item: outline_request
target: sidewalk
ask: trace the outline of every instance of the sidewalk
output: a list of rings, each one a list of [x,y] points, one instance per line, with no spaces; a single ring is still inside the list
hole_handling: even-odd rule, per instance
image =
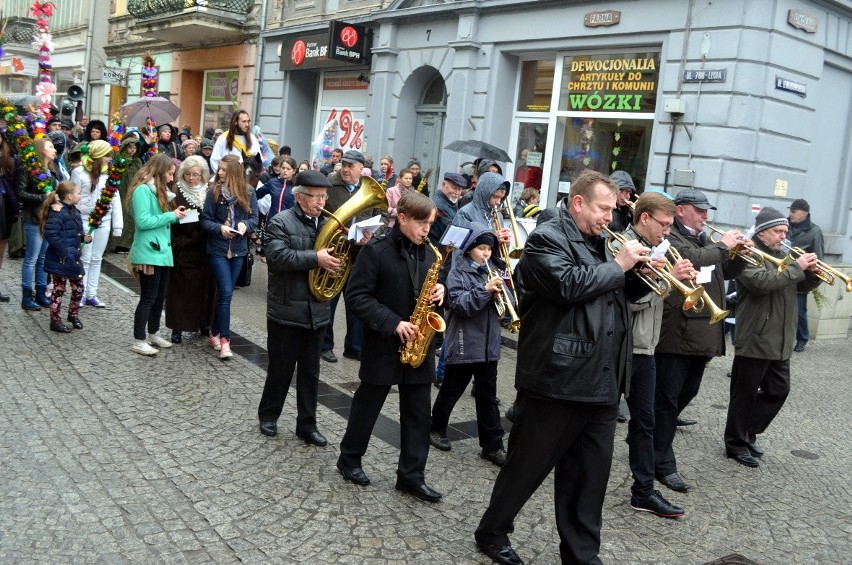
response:
[[[102,278],[100,295],[107,309],[82,308],[83,330],[65,336],[49,332],[47,311],[29,313],[19,309],[21,260],[3,259],[0,288],[13,296],[11,304],[0,304],[0,485],[0,563],[257,563],[482,564],[490,562],[476,550],[472,535],[490,495],[497,468],[478,458],[479,448],[474,438],[454,440],[452,452],[430,452],[426,481],[445,495],[442,504],[428,505],[394,491],[399,396],[391,393],[363,464],[373,484],[363,489],[343,481],[334,467],[359,364],[339,355],[344,331],[341,307],[336,324],[339,364],[323,364],[319,424],[330,445],[323,449],[309,447],[295,438],[295,398],[289,394],[276,439],[265,438],[257,432],[256,408],[265,379],[263,310],[256,297],[266,295],[262,263],[256,262],[253,287],[237,291],[233,327],[246,344],[230,362],[221,362],[197,335],[151,359],[131,353],[132,316],[138,296]],[[602,559],[606,564],[704,564],[735,552],[759,564],[848,563],[852,547],[852,481],[849,432],[852,427],[852,339],[813,342],[792,360],[793,390],[781,414],[760,443],[767,449],[759,469],[746,469],[725,458],[722,439],[733,351],[709,364],[699,396],[685,415],[700,422],[679,432],[675,446],[682,474],[695,488],[688,494],[673,493],[658,485],[665,496],[688,511],[682,520],[666,520],[630,510],[625,424],[617,426],[614,460],[604,512]],[[511,542],[526,563],[549,565],[560,562],[553,510],[553,482],[549,477],[519,515]],[[503,411],[511,404],[515,350],[503,348],[499,390]],[[452,417],[459,434],[475,433],[473,400],[465,394]],[[107,273],[117,276],[126,256],[108,255]]]

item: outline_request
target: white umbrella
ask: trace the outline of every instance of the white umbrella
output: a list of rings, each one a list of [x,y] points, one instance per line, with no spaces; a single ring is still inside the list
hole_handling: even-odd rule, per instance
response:
[[[143,97],[133,101],[125,103],[121,108],[125,118],[125,123],[129,126],[144,127],[149,116],[155,124],[162,124],[171,122],[177,119],[182,110],[168,99],[159,97]]]

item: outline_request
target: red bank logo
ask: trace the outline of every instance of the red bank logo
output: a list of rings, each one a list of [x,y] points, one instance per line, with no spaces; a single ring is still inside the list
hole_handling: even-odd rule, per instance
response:
[[[301,40],[297,40],[294,44],[292,48],[291,55],[291,59],[292,63],[296,66],[302,65],[305,59],[306,55],[306,46],[305,42]]]
[[[357,31],[351,26],[346,26],[341,30],[340,35],[340,39],[342,44],[348,48],[354,47],[357,43],[359,39]]]

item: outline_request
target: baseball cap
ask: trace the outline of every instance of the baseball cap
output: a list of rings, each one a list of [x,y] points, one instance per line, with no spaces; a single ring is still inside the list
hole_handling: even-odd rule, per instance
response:
[[[675,196],[674,201],[676,205],[692,205],[703,210],[717,210],[717,208],[711,205],[705,195],[701,191],[694,189],[684,189]]]

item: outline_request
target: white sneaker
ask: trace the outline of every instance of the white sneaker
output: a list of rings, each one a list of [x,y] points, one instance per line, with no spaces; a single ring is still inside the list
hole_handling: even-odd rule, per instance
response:
[[[218,335],[211,335],[208,337],[208,341],[213,348],[214,350],[219,351],[221,348],[221,340],[220,335],[216,334]]]
[[[151,345],[155,346],[162,349],[165,348],[171,348],[172,344],[171,342],[162,338],[156,334],[149,334],[148,337],[147,342]]]
[[[157,354],[159,350],[153,347],[148,343],[144,340],[136,340],[131,350],[142,355],[149,356],[153,356]]]
[[[221,338],[220,341],[219,359],[227,359],[232,358],[233,354],[230,347],[230,343],[229,339],[225,338]]]

